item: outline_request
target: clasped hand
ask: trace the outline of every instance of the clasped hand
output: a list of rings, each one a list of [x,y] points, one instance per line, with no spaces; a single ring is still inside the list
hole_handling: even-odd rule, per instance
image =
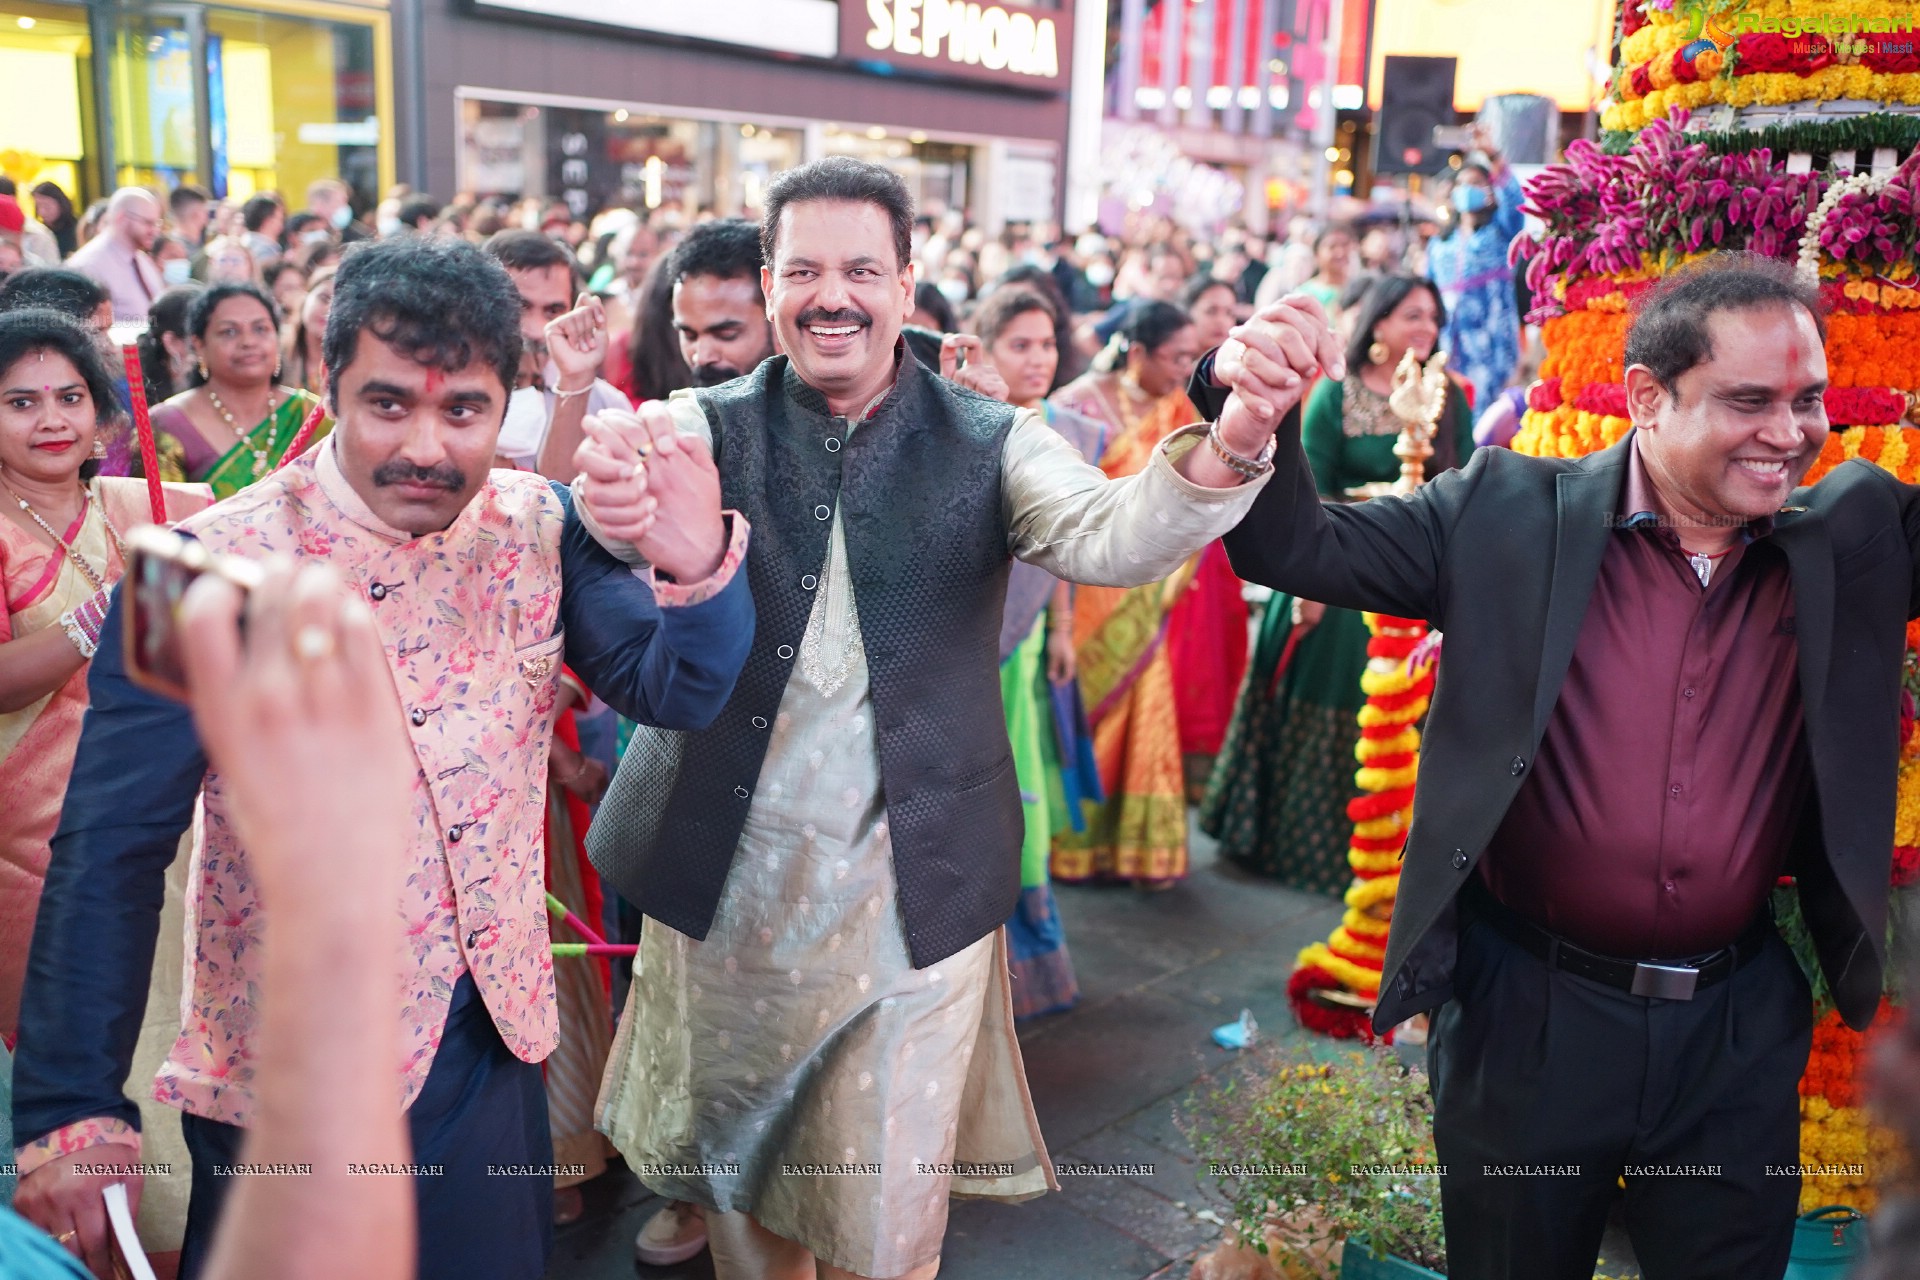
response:
[[[1345,377],[1344,358],[1339,340],[1318,303],[1306,295],[1290,295],[1257,311],[1247,322],[1234,327],[1214,358],[1213,379],[1216,385],[1232,388],[1233,393],[1220,418],[1220,433],[1228,448],[1245,456],[1257,455],[1286,413],[1298,404],[1314,377],[1323,372],[1337,380]]]
[[[665,403],[650,400],[635,413],[610,411],[584,419],[586,438],[574,456],[581,481],[577,496],[608,537],[633,544],[656,570],[683,584],[704,580],[718,570],[726,550],[726,533],[721,511],[719,475],[710,451],[702,442],[678,435]]]

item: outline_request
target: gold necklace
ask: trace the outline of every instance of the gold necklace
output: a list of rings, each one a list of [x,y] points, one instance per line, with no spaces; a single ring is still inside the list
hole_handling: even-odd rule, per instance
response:
[[[1096,381],[1093,388],[1107,408],[1112,411],[1114,424],[1122,433],[1132,433],[1139,419],[1127,410],[1124,402],[1111,394]],[[1146,397],[1150,411],[1153,397],[1128,379],[1123,374],[1116,378],[1116,384],[1136,398]]]
[[[271,439],[271,432],[266,446],[256,448],[248,443],[250,437],[264,425],[271,422],[275,407],[276,389],[269,389],[267,412],[261,423],[245,432],[241,431],[234,417],[208,382],[205,387],[208,397],[216,411],[225,421],[235,436],[236,442],[248,448],[254,458],[253,477],[256,481],[262,479],[267,471],[267,462]]]
[[[105,591],[108,585],[79,552],[68,542],[23,498],[9,486],[3,486],[22,511],[52,539],[56,546],[75,566],[93,587],[96,593]],[[99,514],[113,544],[125,563],[126,551],[120,536],[105,513],[104,507],[99,507]],[[95,507],[91,491],[82,485],[83,512],[80,527],[84,530],[86,514]]]

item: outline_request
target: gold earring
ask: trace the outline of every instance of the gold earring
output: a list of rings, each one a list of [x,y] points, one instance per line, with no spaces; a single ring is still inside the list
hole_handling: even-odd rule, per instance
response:
[[[105,442],[96,435],[94,442],[90,451],[90,457],[95,460],[104,460],[107,456],[107,448]]]
[[[1384,364],[1387,360],[1390,353],[1388,348],[1383,342],[1375,340],[1370,345],[1367,352],[1368,359],[1371,364],[1377,365]]]
[[[208,380],[209,376],[208,368],[203,358],[198,361],[198,374],[203,381]]]

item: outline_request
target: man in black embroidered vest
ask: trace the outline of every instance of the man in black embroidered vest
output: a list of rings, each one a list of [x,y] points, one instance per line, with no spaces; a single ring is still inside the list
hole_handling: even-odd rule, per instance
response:
[[[642,409],[646,423],[595,420],[579,458],[581,499],[611,550],[629,555],[622,532],[676,469],[650,475],[629,441],[645,438],[655,452],[713,444],[726,499],[757,527],[748,567],[759,619],[755,645],[734,697],[709,732],[636,737],[588,841],[596,866],[646,914],[635,984],[601,1102],[600,1124],[652,1189],[705,1206],[718,1276],[929,1277],[937,1272],[950,1192],[1023,1200],[1053,1185],[1012,1032],[1001,926],[1018,897],[1022,818],[998,685],[998,633],[1011,555],[1080,581],[1132,586],[1158,580],[1242,517],[1269,463],[1271,425],[1235,404],[1216,428],[1176,432],[1140,475],[1111,482],[1033,414],[963,391],[902,355],[897,335],[912,310],[911,199],[888,170],[839,156],[781,175],[766,190],[764,291],[784,352],[747,377]]]

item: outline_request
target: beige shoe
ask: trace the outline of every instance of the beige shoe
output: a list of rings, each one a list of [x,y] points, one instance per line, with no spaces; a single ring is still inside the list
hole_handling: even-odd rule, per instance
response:
[[[651,1266],[669,1266],[691,1259],[707,1247],[707,1231],[701,1206],[684,1202],[669,1201],[649,1219],[635,1239],[635,1254],[639,1263]]]

